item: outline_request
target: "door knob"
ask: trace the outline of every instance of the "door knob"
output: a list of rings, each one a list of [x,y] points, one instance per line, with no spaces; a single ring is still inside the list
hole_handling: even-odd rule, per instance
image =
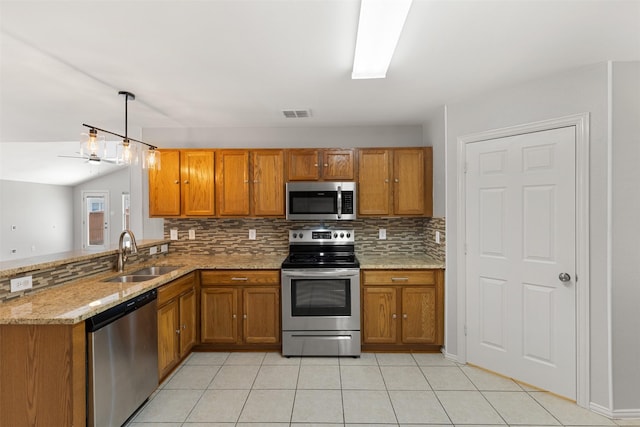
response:
[[[570,274],[563,272],[564,273],[560,273],[558,277],[561,282],[565,283],[570,281],[571,279],[571,278]]]

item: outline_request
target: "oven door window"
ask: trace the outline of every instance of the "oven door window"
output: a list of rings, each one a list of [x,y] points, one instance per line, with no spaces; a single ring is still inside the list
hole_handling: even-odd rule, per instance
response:
[[[331,214],[337,212],[337,192],[333,191],[319,192],[314,192],[296,191],[289,194],[289,214]]]
[[[350,279],[291,279],[292,316],[351,316],[351,304]]]

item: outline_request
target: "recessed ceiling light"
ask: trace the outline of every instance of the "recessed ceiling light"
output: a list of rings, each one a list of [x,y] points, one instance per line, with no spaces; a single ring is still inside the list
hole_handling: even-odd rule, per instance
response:
[[[361,5],[352,75],[352,79],[362,79],[385,78],[392,57],[404,25],[412,0],[361,0]]]

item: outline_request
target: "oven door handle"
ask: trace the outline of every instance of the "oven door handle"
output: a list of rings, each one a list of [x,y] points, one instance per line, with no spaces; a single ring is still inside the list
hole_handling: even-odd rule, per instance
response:
[[[318,270],[310,271],[299,270],[293,271],[287,271],[283,270],[283,277],[289,278],[296,277],[321,277],[330,276],[333,278],[348,278],[356,276],[357,277],[360,270],[352,271],[344,269],[328,269],[319,271]]]
[[[337,189],[337,218],[340,219],[341,219],[342,213],[342,197],[341,186],[338,186]]]

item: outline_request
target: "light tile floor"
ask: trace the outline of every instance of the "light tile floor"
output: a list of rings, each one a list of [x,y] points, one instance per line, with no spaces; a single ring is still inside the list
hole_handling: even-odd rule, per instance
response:
[[[284,358],[278,353],[192,353],[159,388],[131,420],[127,427],[282,426],[308,427],[359,426],[404,426],[451,425],[471,427],[478,426],[628,426],[640,424],[629,420],[611,420],[579,407],[568,401],[473,367],[460,365],[445,359],[439,354],[417,354],[365,353],[359,358]]]

